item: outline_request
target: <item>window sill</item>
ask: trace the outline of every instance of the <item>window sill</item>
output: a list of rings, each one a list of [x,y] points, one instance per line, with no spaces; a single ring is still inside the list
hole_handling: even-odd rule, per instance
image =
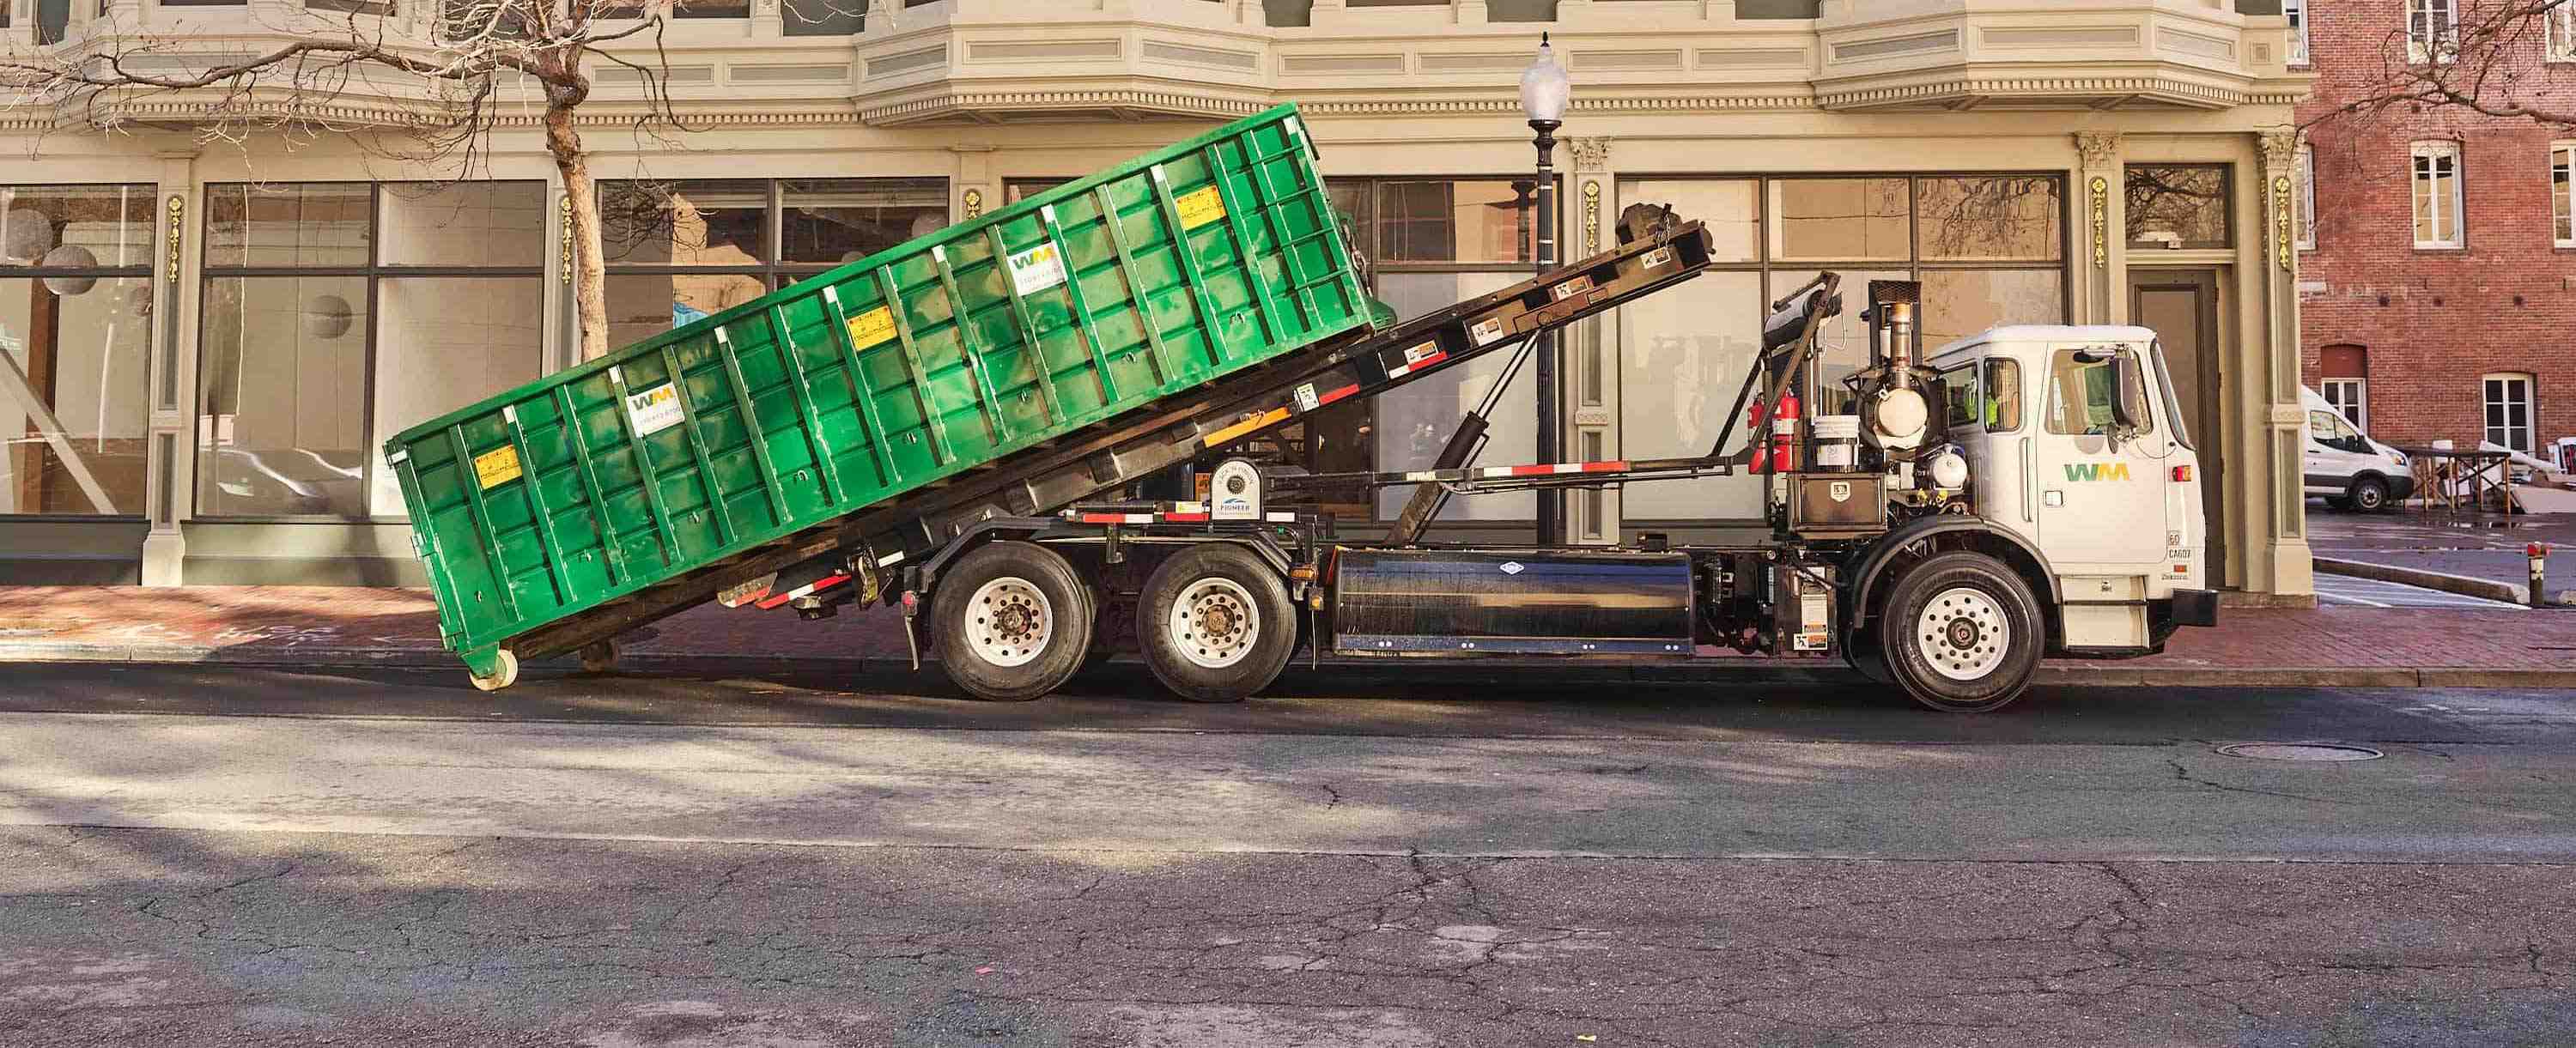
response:
[[[2466,244],[2450,243],[2416,243],[2413,249],[2419,252],[2465,252]]]

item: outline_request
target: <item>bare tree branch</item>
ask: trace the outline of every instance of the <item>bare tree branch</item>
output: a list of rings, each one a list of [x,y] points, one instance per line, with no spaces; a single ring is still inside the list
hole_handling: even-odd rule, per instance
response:
[[[2389,32],[2381,43],[2378,70],[2360,91],[2299,123],[2300,131],[2345,118],[2368,117],[2402,107],[2412,111],[2448,109],[2563,128],[2576,128],[2576,111],[2547,90],[2549,23],[2566,19],[2575,0],[2459,0],[2455,18],[2445,24],[2437,10],[2409,14],[2409,23]]]

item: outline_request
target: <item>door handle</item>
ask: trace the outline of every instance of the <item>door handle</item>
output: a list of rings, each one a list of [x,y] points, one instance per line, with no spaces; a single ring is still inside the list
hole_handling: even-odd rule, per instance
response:
[[[2025,479],[2025,496],[2022,502],[2022,515],[2025,522],[2035,521],[2035,505],[2037,498],[2038,477],[2033,462],[2031,438],[2024,436],[2019,442],[2021,472]]]

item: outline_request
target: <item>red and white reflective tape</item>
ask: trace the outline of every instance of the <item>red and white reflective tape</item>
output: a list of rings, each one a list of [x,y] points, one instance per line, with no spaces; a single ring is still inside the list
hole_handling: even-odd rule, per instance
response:
[[[1067,514],[1068,518],[1078,523],[1097,524],[1205,523],[1214,520],[1210,513],[1202,510],[1149,513],[1072,512]],[[1295,523],[1298,518],[1294,512],[1274,512],[1265,514],[1264,520],[1277,523]]]
[[[829,588],[848,582],[850,575],[837,573],[822,578],[784,594],[774,594],[758,602],[757,607],[764,609],[773,609],[783,605],[797,598],[808,596],[820,590]]]
[[[1416,359],[1409,359],[1406,364],[1389,370],[1387,374],[1390,379],[1397,378],[1438,363],[1446,359],[1448,355],[1445,351],[1436,351]]]
[[[1400,475],[1407,481],[1428,482],[1450,479],[1483,479],[1532,476],[1619,472],[1628,471],[1632,466],[1627,460],[1596,462],[1521,465],[1455,470],[1410,471]]]

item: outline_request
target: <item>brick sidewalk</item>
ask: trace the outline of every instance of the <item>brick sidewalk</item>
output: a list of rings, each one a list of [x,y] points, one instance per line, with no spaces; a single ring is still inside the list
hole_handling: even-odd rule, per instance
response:
[[[442,650],[430,598],[425,590],[318,587],[0,587],[0,661],[79,660],[347,664],[460,665]],[[2122,661],[2050,660],[2041,679],[2055,683],[2391,686],[2576,686],[2576,611],[2453,611],[2329,607],[2312,610],[2226,608],[2219,630],[2182,630],[2162,656]],[[809,624],[780,612],[733,611],[708,604],[654,624],[625,639],[624,650],[637,665],[695,659],[897,661],[907,658],[901,629],[888,610],[876,609]],[[1813,670],[1820,664],[1728,658],[1702,661],[1711,668]],[[1690,671],[1678,666],[1638,674]]]

